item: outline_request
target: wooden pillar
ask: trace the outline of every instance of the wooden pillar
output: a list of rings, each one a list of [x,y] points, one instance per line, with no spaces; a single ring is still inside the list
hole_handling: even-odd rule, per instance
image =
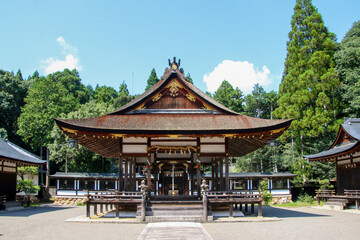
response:
[[[219,171],[218,166],[218,162],[219,161],[215,160],[215,178],[214,182],[215,190],[218,191],[219,191],[219,180],[218,182],[219,178],[218,171]]]
[[[229,159],[227,155],[225,158],[225,190],[228,191],[230,190],[229,181]]]
[[[97,212],[97,204],[95,202],[94,207],[94,215],[97,216],[98,215]]]
[[[151,172],[150,165],[147,169],[147,182],[148,198],[152,197],[151,196],[151,190],[152,192],[151,185]]]
[[[89,218],[90,218],[90,205],[89,200],[86,204],[86,217]]]
[[[245,212],[248,212],[248,205],[249,204],[245,203]]]
[[[129,186],[128,190],[131,191],[133,191],[133,164],[131,159],[130,158],[129,165]]]
[[[254,214],[254,203],[251,203],[251,214]]]
[[[221,159],[220,162],[220,191],[224,191],[224,178],[223,174],[224,176],[223,171],[223,159]]]
[[[125,159],[125,164],[124,169],[125,167],[124,178],[124,191],[128,191],[128,161],[129,160]]]
[[[151,183],[151,164],[153,163],[152,158],[153,154],[151,154],[148,149],[148,152],[147,151],[148,156],[148,162],[149,164],[147,170],[147,191],[148,197],[150,200],[152,188],[150,187],[152,186]],[[149,147],[150,149],[151,143],[151,139],[149,136],[147,139],[147,144],[149,150]]]
[[[136,191],[136,167],[135,158],[133,161],[133,191]]]
[[[200,197],[201,195],[201,187],[200,189],[201,185],[201,171],[200,166],[197,166],[197,170],[196,168],[197,172],[197,196]]]
[[[116,202],[115,207],[116,207],[115,211],[116,209],[116,217],[118,220],[119,216],[119,206]]]
[[[157,195],[157,181],[158,183],[157,177],[158,171],[157,173],[157,168],[154,162],[153,176],[154,174],[154,195]]]
[[[230,203],[229,208],[229,217],[233,217],[233,205],[234,204]]]
[[[194,166],[195,165],[191,164],[190,169],[190,179],[191,191],[191,195],[193,195],[194,191]]]
[[[124,157],[120,156],[119,161],[119,178],[118,189],[119,191],[123,191],[124,190],[123,181],[123,158]]]
[[[215,170],[214,161],[212,158],[211,169],[211,184],[212,182],[211,186],[211,190],[214,191],[214,186],[215,180],[214,182],[215,176]]]

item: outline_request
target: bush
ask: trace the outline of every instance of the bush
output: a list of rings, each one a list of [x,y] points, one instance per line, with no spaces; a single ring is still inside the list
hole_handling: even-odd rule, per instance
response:
[[[330,182],[328,179],[322,179],[324,180],[320,180],[319,183],[320,187],[319,190],[332,190],[334,187]]]
[[[272,194],[268,192],[268,182],[266,181],[261,181],[259,191],[262,197],[263,197],[263,200],[267,205],[273,198]]]
[[[303,194],[299,195],[298,200],[298,201],[307,203],[312,204],[314,202],[314,198],[311,196],[305,193],[306,194]]]

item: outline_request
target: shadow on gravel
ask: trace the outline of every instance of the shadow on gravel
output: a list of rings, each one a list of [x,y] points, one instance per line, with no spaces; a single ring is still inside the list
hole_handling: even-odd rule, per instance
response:
[[[67,207],[56,205],[47,205],[45,206],[33,207],[22,209],[24,210],[10,211],[11,212],[1,211],[0,213],[0,217],[6,216],[11,217],[28,217],[33,215],[45,213],[50,212],[63,210],[71,208],[74,208],[67,206]]]
[[[300,218],[309,217],[328,217],[331,215],[327,215],[310,213],[299,211],[295,208],[294,209],[284,208],[280,208],[268,206],[264,206],[263,209],[263,216],[266,217],[288,218],[293,218],[302,217]]]

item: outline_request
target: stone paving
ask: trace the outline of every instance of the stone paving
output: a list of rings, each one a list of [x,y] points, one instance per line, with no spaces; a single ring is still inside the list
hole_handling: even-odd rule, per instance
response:
[[[176,222],[168,223],[149,223],[146,227],[142,232],[138,238],[138,240],[159,240],[163,239],[170,240],[181,240],[185,239],[192,240],[214,240],[203,227],[200,223]]]
[[[132,239],[136,240],[163,239],[212,239],[217,240],[250,239],[265,240],[300,239],[325,239],[329,240],[336,239],[358,239],[360,232],[360,210],[340,211],[333,211],[309,207],[297,208],[287,208],[263,207],[264,219],[246,216],[242,218],[257,221],[245,222],[231,222],[195,223],[153,223],[149,224],[127,223],[82,223],[66,222],[67,219],[85,215],[85,207],[77,206],[70,206],[42,205],[44,206],[17,211],[0,213],[0,240],[5,239],[15,240],[20,239],[52,240],[63,239],[85,239],[89,240],[96,239]],[[269,219],[276,219],[276,221],[269,221]]]

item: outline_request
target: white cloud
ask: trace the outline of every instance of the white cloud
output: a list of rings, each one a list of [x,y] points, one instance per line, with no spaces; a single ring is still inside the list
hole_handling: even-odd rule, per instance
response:
[[[59,36],[56,41],[58,42],[63,49],[62,48],[62,53],[66,55],[67,54],[77,54],[77,48],[67,43],[63,37]]]
[[[46,65],[44,68],[45,68],[45,75],[59,71],[61,71],[67,68],[71,70],[75,68],[78,70],[82,70],[82,66],[79,65],[79,59],[70,54],[68,54],[67,56],[66,54],[65,60],[60,60],[52,58],[53,57],[49,58],[45,61]]]
[[[211,73],[204,75],[203,80],[207,86],[207,90],[211,92],[215,92],[221,84],[223,80],[227,80],[234,88],[237,87],[245,94],[249,94],[252,90],[254,85],[258,83],[262,86],[270,85],[271,81],[269,76],[271,71],[264,65],[261,70],[256,69],[253,64],[246,61],[239,61],[225,60],[217,66]]]
[[[77,48],[67,43],[63,37],[59,36],[56,40],[62,48],[62,53],[65,57],[65,59],[61,60],[55,57],[51,57],[45,60],[44,62],[44,66],[41,67],[45,70],[44,71],[45,75],[56,72],[57,71],[61,71],[67,68],[71,70],[75,68],[78,70],[82,70],[82,66],[79,63],[79,59],[80,58],[76,57],[77,53]]]

